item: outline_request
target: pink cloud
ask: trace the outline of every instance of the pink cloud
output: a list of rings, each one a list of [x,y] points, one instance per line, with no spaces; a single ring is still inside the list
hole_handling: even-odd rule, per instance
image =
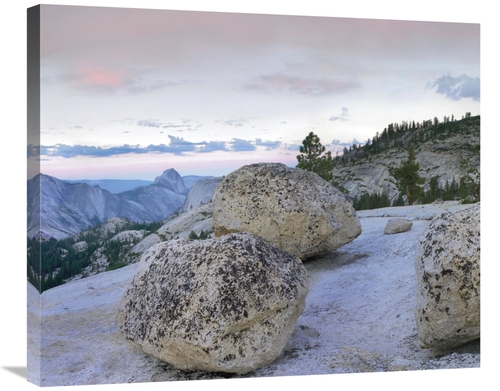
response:
[[[115,88],[123,85],[126,78],[122,72],[117,72],[102,70],[94,70],[82,75],[81,80],[82,84],[91,86],[104,87],[113,87]]]
[[[72,83],[74,87],[97,91],[114,91],[118,89],[130,86],[136,82],[136,78],[130,72],[102,67],[86,66],[77,72],[77,74],[72,79]]]

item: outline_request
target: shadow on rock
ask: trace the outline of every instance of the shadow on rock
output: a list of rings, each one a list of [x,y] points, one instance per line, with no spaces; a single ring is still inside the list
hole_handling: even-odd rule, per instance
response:
[[[317,256],[308,260],[304,265],[308,272],[312,275],[326,271],[329,271],[353,264],[370,256],[366,253],[351,253],[339,251],[334,251],[323,255]]]

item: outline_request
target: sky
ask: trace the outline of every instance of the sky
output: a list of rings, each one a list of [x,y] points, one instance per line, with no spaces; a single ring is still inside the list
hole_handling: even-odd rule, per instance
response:
[[[41,16],[41,88],[40,147],[29,149],[30,154],[41,153],[41,172],[63,179],[153,179],[169,168],[174,168],[182,175],[225,175],[243,165],[258,162],[281,162],[293,167],[303,139],[312,130],[334,156],[352,144],[363,144],[392,122],[419,121],[453,115],[460,119],[465,113],[480,114],[480,25],[476,23],[428,22],[313,16],[268,15],[264,14],[43,5]]]

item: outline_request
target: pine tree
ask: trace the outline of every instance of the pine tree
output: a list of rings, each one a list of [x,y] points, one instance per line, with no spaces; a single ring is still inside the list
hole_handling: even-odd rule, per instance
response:
[[[431,203],[443,197],[443,191],[439,186],[438,177],[432,177],[429,183],[429,190],[424,193],[423,202],[424,204],[429,203]]]
[[[467,202],[475,202],[479,201],[480,197],[480,172],[474,168],[470,168],[470,159],[462,159],[460,163],[460,169],[462,174],[460,178],[459,191],[459,195],[461,199]]]
[[[393,201],[391,206],[395,207],[398,206],[404,206],[405,204],[404,200],[403,195],[401,192],[398,197],[398,198]]]
[[[308,136],[303,140],[303,144],[300,148],[300,155],[297,155],[298,165],[295,167],[316,173],[325,180],[330,182],[333,178],[333,174],[332,172],[334,165],[333,159],[330,151],[325,153],[326,148],[321,143],[319,137],[312,132],[310,132]]]
[[[410,205],[421,198],[422,194],[422,189],[419,185],[423,184],[426,180],[418,175],[419,165],[415,160],[415,153],[412,147],[408,151],[408,160],[403,162],[399,168],[394,170],[394,177],[399,183],[399,190],[407,196],[408,204]]]

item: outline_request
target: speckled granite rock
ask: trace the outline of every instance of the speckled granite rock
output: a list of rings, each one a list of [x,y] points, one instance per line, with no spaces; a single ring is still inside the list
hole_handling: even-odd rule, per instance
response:
[[[416,318],[420,345],[424,348],[436,347],[441,348],[457,346],[479,338],[480,334],[480,205],[476,204],[472,207],[462,211],[451,213],[444,213],[433,220],[420,240],[415,262],[418,286],[417,291],[417,302],[415,314]]]
[[[280,355],[293,333],[296,320],[303,310],[308,289],[308,275],[300,259],[268,244],[256,236],[246,233],[227,235],[221,238],[195,241],[183,240],[161,243],[153,247],[143,255],[133,280],[123,297],[119,309],[118,322],[125,337],[148,354],[167,362],[182,370],[202,370],[210,372],[246,373],[268,364]]]
[[[295,255],[303,260],[338,248],[355,239],[361,232],[361,226],[354,209],[341,192],[314,173],[299,169],[294,169],[278,163],[259,163],[245,166],[229,174],[219,184],[213,198],[213,230],[216,237],[235,232],[250,232],[262,238],[271,244]]]

